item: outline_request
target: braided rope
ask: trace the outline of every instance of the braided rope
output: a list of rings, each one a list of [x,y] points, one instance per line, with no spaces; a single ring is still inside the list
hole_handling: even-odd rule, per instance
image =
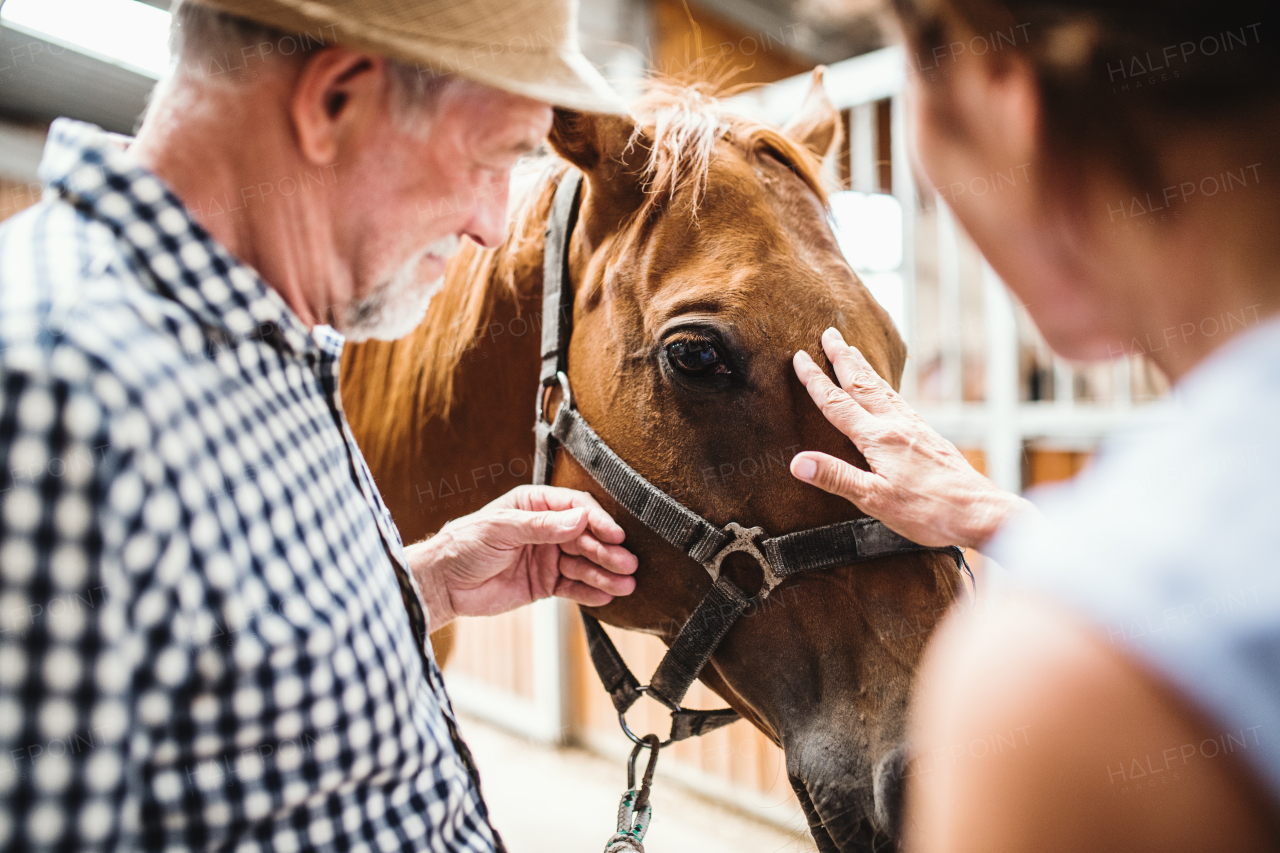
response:
[[[647,803],[640,809],[635,808],[640,793],[633,788],[623,795],[619,806],[617,822],[617,832],[607,840],[604,853],[645,853],[642,842],[651,821],[652,805]]]
[[[644,853],[643,839],[651,822],[652,810],[650,799],[651,786],[661,741],[655,734],[649,734],[640,740],[633,749],[628,762],[628,789],[621,798],[617,816],[617,832],[607,840],[604,853]],[[640,752],[644,748],[650,749],[650,756],[639,787],[636,786],[635,764]]]

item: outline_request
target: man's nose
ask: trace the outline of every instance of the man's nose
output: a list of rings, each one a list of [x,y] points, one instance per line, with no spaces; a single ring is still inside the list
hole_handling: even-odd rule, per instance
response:
[[[465,228],[465,233],[475,242],[486,248],[496,248],[506,239],[506,213],[510,179],[510,173],[507,173],[477,190],[473,215]]]

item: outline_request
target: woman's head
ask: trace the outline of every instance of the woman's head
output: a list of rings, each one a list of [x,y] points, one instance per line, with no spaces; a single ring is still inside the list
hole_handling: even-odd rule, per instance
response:
[[[1191,247],[1252,257],[1232,272],[1239,278],[1259,279],[1274,260],[1280,222],[1275,185],[1280,152],[1280,3],[1264,0],[892,0],[907,43],[917,147],[923,169],[1061,354],[1089,359],[1127,351],[1134,331],[1206,310],[1202,300],[1168,279],[1161,286],[1150,280],[1152,255],[1171,259]],[[1227,221],[1248,225],[1231,231],[1234,249],[1219,237]],[[1181,373],[1177,358],[1165,366]],[[1218,267],[1235,265],[1223,256]]]

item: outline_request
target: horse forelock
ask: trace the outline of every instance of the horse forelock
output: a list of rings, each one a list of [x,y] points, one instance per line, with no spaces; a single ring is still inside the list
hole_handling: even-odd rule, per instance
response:
[[[826,194],[820,163],[811,152],[780,129],[754,120],[736,111],[731,103],[718,97],[714,85],[707,83],[684,84],[675,80],[653,79],[631,109],[637,123],[630,145],[649,145],[649,155],[645,164],[644,177],[648,204],[664,204],[683,197],[690,214],[695,216],[711,179],[711,169],[720,140],[727,141],[749,159],[766,153],[790,168],[825,206]]]

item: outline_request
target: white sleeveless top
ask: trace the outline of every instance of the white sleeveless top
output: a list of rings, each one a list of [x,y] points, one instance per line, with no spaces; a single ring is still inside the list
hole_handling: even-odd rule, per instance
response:
[[[1180,745],[1176,756],[1154,757],[1147,767],[1121,763],[1107,769],[1115,786],[1149,786],[1182,762],[1232,753],[1253,769],[1275,803],[1280,803],[1280,320],[1269,320],[1222,347],[1180,382],[1168,400],[1144,413],[1138,424],[1108,438],[1091,466],[1072,482],[1030,494],[1044,516],[1028,513],[1010,522],[991,544],[990,555],[1012,573],[1007,582],[1047,594],[1073,608],[1109,640],[1176,689],[1214,725],[1214,736],[1198,744]]]

